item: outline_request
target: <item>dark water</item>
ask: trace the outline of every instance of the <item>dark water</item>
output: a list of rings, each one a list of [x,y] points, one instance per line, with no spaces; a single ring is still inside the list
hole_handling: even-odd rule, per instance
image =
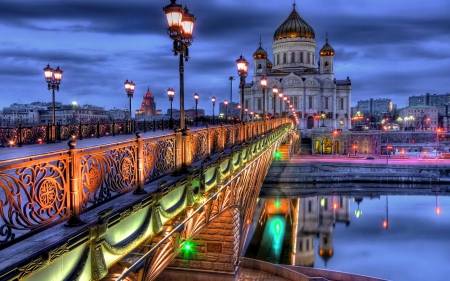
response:
[[[262,198],[257,204],[245,256],[275,263],[297,265],[346,272],[392,280],[450,280],[450,197],[442,195],[381,195],[374,197],[340,195],[335,194],[286,199],[280,198]]]

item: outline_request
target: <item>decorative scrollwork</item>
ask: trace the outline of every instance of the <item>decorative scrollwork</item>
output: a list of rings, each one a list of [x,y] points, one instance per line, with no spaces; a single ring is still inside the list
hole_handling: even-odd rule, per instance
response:
[[[144,142],[143,148],[144,160],[144,169],[145,181],[148,182],[165,174],[169,173],[174,170],[175,166],[175,138],[163,138],[155,141]]]
[[[82,155],[80,160],[81,166],[83,190],[83,207],[85,208],[92,205],[96,205],[120,193],[133,189],[136,185],[137,180],[136,177],[137,172],[136,161],[136,146],[124,146],[119,148],[91,153],[87,152]]]
[[[191,145],[192,161],[195,162],[208,156],[208,150],[207,152],[208,147],[207,144],[208,138],[207,131],[202,131],[191,134]]]
[[[21,163],[14,165],[12,169],[1,171],[0,176],[0,213],[2,226],[0,228],[0,244],[7,242],[32,230],[68,216],[68,186],[66,182],[67,176],[66,177],[68,162],[66,158],[62,160],[57,160],[46,163]]]

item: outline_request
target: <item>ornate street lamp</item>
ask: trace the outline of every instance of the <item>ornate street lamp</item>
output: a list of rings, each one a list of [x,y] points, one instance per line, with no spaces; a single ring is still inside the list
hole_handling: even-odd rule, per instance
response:
[[[323,113],[322,112],[321,117],[323,121],[322,126],[320,127],[325,127],[324,122],[324,121],[326,117],[325,113]]]
[[[197,93],[194,94],[195,104],[195,117],[196,123],[195,121],[196,127],[198,127],[198,112],[197,110],[198,106],[199,94]]]
[[[241,95],[240,104],[243,105],[244,105],[244,96],[245,80],[246,76],[247,78],[248,70],[248,66],[249,64],[242,55],[236,60],[238,71],[238,73],[240,77],[240,81]],[[241,112],[241,121],[242,123],[244,116],[244,112],[242,107]]]
[[[226,99],[224,102],[225,110],[225,114],[226,124],[228,124],[228,113],[227,115],[228,111],[228,102]]]
[[[244,109],[245,113],[245,122],[249,121],[247,120],[248,108],[246,108]]]
[[[170,106],[170,113],[169,128],[172,129],[174,128],[174,125],[172,113],[173,112],[172,107],[172,103],[174,98],[175,92],[172,88],[170,88],[167,90],[168,98],[169,96]]]
[[[216,98],[213,96],[211,100],[212,101],[213,109],[213,124],[215,124],[215,116],[214,115]]]
[[[263,76],[260,81],[261,86],[263,94],[263,116],[262,116],[265,123],[266,116],[265,99],[265,91],[267,87],[267,78],[264,76]]]
[[[61,83],[63,71],[59,70],[59,65],[56,70],[53,70],[48,64],[46,68],[42,69],[44,70],[45,80],[47,82],[48,86],[48,90],[52,89],[52,124],[54,127],[55,123],[55,90],[59,92],[59,84]]]
[[[287,96],[284,96],[283,100],[285,101],[285,114],[287,117],[287,110],[288,104],[288,100]]]
[[[254,113],[252,110],[250,113],[250,118],[252,122],[253,120]]]
[[[193,30],[195,19],[194,15],[190,14],[186,6],[183,10],[182,5],[176,4],[176,0],[171,0],[171,4],[167,5],[163,9],[166,15],[168,23],[168,33],[171,39],[174,40],[173,45],[173,51],[175,55],[179,54],[179,65],[180,87],[180,126],[182,130],[185,130],[185,121],[184,98],[184,61],[188,61],[189,57],[188,47],[190,46],[193,40]]]
[[[131,100],[133,97],[134,92],[135,88],[135,85],[132,80],[130,83],[127,79],[126,82],[124,84],[127,95],[129,99],[129,119],[132,120],[132,115]]]

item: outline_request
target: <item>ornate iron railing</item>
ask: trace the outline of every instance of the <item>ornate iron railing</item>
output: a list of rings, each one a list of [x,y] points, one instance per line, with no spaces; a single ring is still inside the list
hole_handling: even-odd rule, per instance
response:
[[[191,163],[204,159],[227,148],[249,141],[284,124],[290,123],[290,119],[274,119],[265,123],[260,122],[209,127],[205,129],[185,132],[178,131],[163,136],[151,138],[141,138],[141,132],[136,132],[136,139],[116,143],[77,149],[75,140],[69,140],[69,149],[51,153],[31,156],[26,158],[0,161],[0,249],[15,243],[52,224],[68,220],[68,225],[76,225],[80,223],[80,214],[129,191],[141,192],[146,183],[171,173],[181,171],[183,166],[189,167]],[[97,131],[106,133],[113,128],[97,124]],[[84,128],[80,126],[75,129],[88,131],[89,127]],[[76,127],[67,127],[68,132]],[[125,126],[114,124],[114,126]]]

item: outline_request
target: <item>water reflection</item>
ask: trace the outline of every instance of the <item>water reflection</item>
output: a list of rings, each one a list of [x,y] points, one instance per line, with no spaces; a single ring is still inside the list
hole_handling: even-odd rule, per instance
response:
[[[361,194],[355,195],[340,194],[308,196],[297,198],[261,198],[255,211],[254,226],[245,256],[275,263],[330,269],[394,280],[445,280],[450,274],[450,270],[447,266],[450,256],[445,248],[450,246],[448,235],[450,231],[450,217],[442,211],[450,208],[450,198],[443,195],[447,193],[415,196],[383,195],[372,196]]]

